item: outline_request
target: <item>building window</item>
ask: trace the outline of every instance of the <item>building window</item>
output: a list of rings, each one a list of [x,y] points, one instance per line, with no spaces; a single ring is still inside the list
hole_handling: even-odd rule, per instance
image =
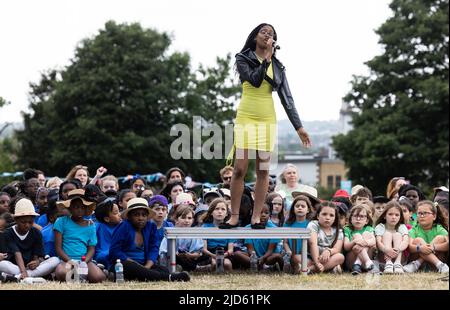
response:
[[[332,175],[328,175],[330,176],[327,176],[327,187],[329,188],[333,188],[333,179],[334,179]]]
[[[336,175],[335,180],[335,188],[339,188],[341,183],[341,177],[340,175]]]

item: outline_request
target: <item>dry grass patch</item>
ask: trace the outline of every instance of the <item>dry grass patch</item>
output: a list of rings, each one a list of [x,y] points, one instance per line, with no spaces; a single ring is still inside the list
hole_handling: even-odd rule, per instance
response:
[[[32,285],[26,284],[0,284],[0,290],[34,290],[38,289],[49,290],[267,290],[271,289],[282,290],[394,290],[449,290],[449,282],[441,281],[442,275],[435,273],[424,273],[397,275],[385,275],[379,276],[368,274],[364,274],[355,277],[349,274],[338,275],[324,274],[305,276],[281,274],[254,274],[241,272],[221,275],[211,274],[193,274],[191,281],[186,283],[180,282],[149,282],[145,283],[139,282],[130,282],[120,285],[111,282],[84,285],[53,282]]]

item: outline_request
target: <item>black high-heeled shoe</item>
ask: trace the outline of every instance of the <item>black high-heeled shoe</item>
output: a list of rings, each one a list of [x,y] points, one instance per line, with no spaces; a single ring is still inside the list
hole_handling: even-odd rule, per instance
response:
[[[228,229],[237,228],[239,224],[238,223],[234,225],[230,224],[227,222],[219,224],[218,228],[221,229]]]
[[[266,227],[264,224],[260,223],[253,223],[255,224],[251,224],[251,228],[254,229],[265,229]]]

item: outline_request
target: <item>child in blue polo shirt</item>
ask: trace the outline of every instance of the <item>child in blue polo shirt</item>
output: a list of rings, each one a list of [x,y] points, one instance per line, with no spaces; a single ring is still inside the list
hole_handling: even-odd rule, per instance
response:
[[[66,281],[66,275],[70,270],[70,265],[77,265],[84,256],[88,266],[88,278],[89,282],[94,283],[102,282],[106,277],[99,267],[91,261],[95,253],[95,247],[97,243],[96,231],[95,224],[90,220],[84,218],[91,215],[95,207],[95,202],[90,202],[85,199],[85,191],[82,189],[76,189],[68,192],[68,200],[56,203],[59,205],[68,208],[71,215],[58,218],[55,223],[53,228],[55,236],[55,249],[57,254],[63,262],[59,264],[56,270],[56,278],[60,281]]]
[[[108,268],[110,267],[109,262],[109,251],[114,230],[122,220],[118,205],[115,202],[115,198],[107,198],[98,204],[96,208],[95,213],[97,221],[96,225],[97,243],[95,250],[95,255],[94,257],[97,262],[103,265]]]
[[[167,268],[156,264],[158,256],[157,235],[157,231],[156,224],[148,220],[155,216],[154,210],[149,209],[147,200],[143,198],[132,198],[128,203],[123,215],[126,219],[120,223],[113,233],[109,254],[110,262],[113,266],[119,259],[123,265],[124,277],[126,280],[149,281],[189,281],[191,276],[186,272],[176,273],[170,274]]]
[[[277,252],[277,246],[280,241],[279,239],[245,239],[245,244],[248,250],[248,253],[252,253],[254,250],[259,260],[259,270],[265,265],[271,266],[277,263],[281,266],[283,265],[283,260],[281,254]],[[260,223],[264,225],[267,228],[274,228],[279,227],[269,220],[270,216],[270,209],[268,204],[264,204],[262,208],[260,219]],[[247,255],[246,265],[250,266],[250,259]],[[250,224],[244,227],[250,228],[252,226]]]

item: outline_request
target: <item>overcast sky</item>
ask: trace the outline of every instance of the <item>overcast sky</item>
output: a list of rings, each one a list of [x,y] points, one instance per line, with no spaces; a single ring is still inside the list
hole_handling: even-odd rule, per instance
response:
[[[113,20],[119,23],[139,22],[143,27],[170,32],[173,37],[173,50],[186,51],[192,56],[192,67],[196,68],[198,64],[213,65],[217,56],[233,55],[240,50],[251,30],[262,21],[273,24],[278,34],[278,43],[281,47],[277,54],[286,67],[289,82],[301,119],[306,121],[338,119],[342,98],[350,89],[350,82],[353,74],[368,74],[364,63],[382,52],[375,30],[392,14],[388,6],[389,0],[279,0],[275,1],[231,0],[145,0],[69,0],[0,1],[0,96],[13,103],[0,111],[0,121],[22,121],[20,111],[27,111],[29,82],[37,82],[41,72],[53,68],[64,68],[73,56],[76,45],[84,38],[94,36],[107,20]],[[287,118],[275,93],[278,119]]]

